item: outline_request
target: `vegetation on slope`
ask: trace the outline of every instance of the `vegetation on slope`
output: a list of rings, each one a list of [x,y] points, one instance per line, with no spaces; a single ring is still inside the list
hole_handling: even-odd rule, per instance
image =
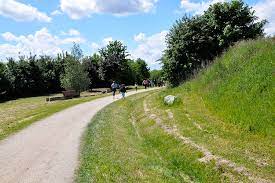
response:
[[[259,21],[259,18],[255,15],[255,11],[241,0],[232,0],[232,1],[216,3],[212,5],[200,16],[184,17],[176,22],[171,28],[166,38],[167,47],[162,58],[164,75],[171,85],[176,86],[185,81],[195,72],[199,70],[209,63],[211,63],[215,57],[219,55],[231,45],[241,40],[254,39],[258,37],[263,37],[264,26],[266,22],[265,20]]]
[[[103,110],[93,119],[84,136],[81,150],[80,165],[76,178],[76,182],[136,182],[266,182],[274,182],[275,178],[273,174],[274,166],[274,124],[271,123],[273,98],[272,93],[272,63],[274,59],[274,41],[270,39],[242,42],[231,48],[211,66],[202,72],[194,79],[178,87],[132,96],[125,100],[116,102]],[[174,105],[168,106],[163,103],[163,97],[170,94],[175,95],[179,98]]]
[[[273,78],[273,63],[275,59],[275,39],[262,39],[262,40],[242,42],[231,48],[221,57],[217,59],[213,65],[199,74],[197,78],[183,85],[181,88],[196,93],[203,98],[207,107],[225,121],[230,122],[249,131],[266,135],[274,135],[275,129],[273,111],[274,113],[274,107]]]
[[[155,182],[183,182],[191,180],[196,180],[210,182],[216,182],[221,179],[220,174],[213,169],[213,165],[202,166],[195,160],[200,156],[200,152],[193,152],[191,148],[185,146],[165,133],[155,125],[154,121],[151,120],[145,115],[143,107],[143,101],[152,95],[146,93],[142,93],[114,103],[99,112],[91,122],[83,138],[83,142],[81,151],[80,166],[77,172],[76,182]]]

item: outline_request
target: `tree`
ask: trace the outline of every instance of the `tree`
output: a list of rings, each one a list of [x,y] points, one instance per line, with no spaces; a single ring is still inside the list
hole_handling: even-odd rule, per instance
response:
[[[83,52],[82,49],[81,49],[79,44],[76,44],[74,41],[73,46],[71,50],[71,54],[75,59],[80,61],[83,56]]]
[[[74,90],[78,92],[84,91],[89,87],[90,81],[88,76],[88,72],[85,71],[83,65],[73,57],[67,57],[67,61],[65,67],[65,72],[61,77],[61,86],[67,90],[73,89]]]
[[[157,86],[161,85],[163,82],[162,70],[154,70],[150,71],[150,80],[154,82]]]
[[[8,94],[10,86],[10,82],[9,81],[6,74],[6,66],[5,64],[0,62],[0,87],[1,85],[0,90],[0,100],[5,96]]]
[[[90,84],[89,88],[91,89],[97,86],[101,81],[100,79],[98,69],[99,71],[99,63],[100,63],[102,59],[100,55],[96,54],[93,54],[93,56],[84,57],[83,60],[83,66],[85,71],[88,72],[88,76],[90,80]]]
[[[143,60],[139,58],[135,61],[134,68],[134,69],[136,73],[136,82],[140,84],[141,84],[144,79],[149,79],[150,75],[150,71],[149,73],[150,69],[148,67],[147,63]]]
[[[202,17],[207,21],[207,24],[212,31],[211,31],[215,40],[219,45],[220,49],[226,48],[236,42],[243,39],[254,39],[260,36],[263,36],[264,29],[263,28],[266,23],[266,20],[258,21],[259,17],[255,16],[255,11],[241,0],[234,0],[229,3],[217,3],[209,7],[209,8]]]
[[[245,39],[253,39],[260,36],[263,36],[263,27],[267,21],[258,21],[258,17],[256,17],[250,7],[246,5],[240,0],[234,0],[230,2],[218,3],[211,6],[200,16],[195,16],[190,18],[185,16],[174,24],[168,33],[166,41],[167,45],[167,49],[166,49],[162,59],[164,76],[173,86],[177,86],[183,81],[187,79],[214,59],[219,54],[237,41]]]
[[[99,74],[101,78],[102,79],[106,81],[117,80],[117,81],[121,81],[122,80],[123,72],[125,72],[128,68],[127,61],[126,57],[128,56],[127,48],[119,41],[112,41],[105,47],[99,50],[100,55],[102,59],[99,65]]]

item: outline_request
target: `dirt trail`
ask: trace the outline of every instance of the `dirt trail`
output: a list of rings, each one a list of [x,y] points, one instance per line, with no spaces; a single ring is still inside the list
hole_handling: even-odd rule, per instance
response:
[[[112,96],[101,98],[75,106],[55,114],[28,127],[14,135],[11,136],[4,140],[0,141],[0,182],[7,183],[28,183],[44,183],[46,182],[53,183],[73,182],[74,172],[78,162],[78,153],[81,135],[93,116],[101,109],[113,102]],[[144,89],[137,92],[128,92],[127,96],[145,91]]]

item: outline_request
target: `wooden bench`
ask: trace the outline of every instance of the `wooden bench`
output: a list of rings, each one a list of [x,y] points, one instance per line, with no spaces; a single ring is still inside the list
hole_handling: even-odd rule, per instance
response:
[[[80,93],[75,91],[76,90],[65,90],[67,91],[62,91],[63,95],[65,99],[70,99],[75,97],[79,97],[80,95]]]

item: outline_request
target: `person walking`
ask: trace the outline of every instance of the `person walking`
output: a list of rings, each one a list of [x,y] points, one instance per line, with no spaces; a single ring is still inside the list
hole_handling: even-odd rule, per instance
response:
[[[148,86],[148,80],[146,79],[144,79],[142,83],[144,86],[146,90]]]
[[[115,99],[116,89],[117,89],[117,85],[114,80],[111,85],[112,95],[113,95],[113,99]]]
[[[123,99],[125,99],[125,97],[126,89],[125,84],[121,84],[120,91],[121,94]]]
[[[136,91],[137,93],[138,86],[136,82],[134,86]]]

